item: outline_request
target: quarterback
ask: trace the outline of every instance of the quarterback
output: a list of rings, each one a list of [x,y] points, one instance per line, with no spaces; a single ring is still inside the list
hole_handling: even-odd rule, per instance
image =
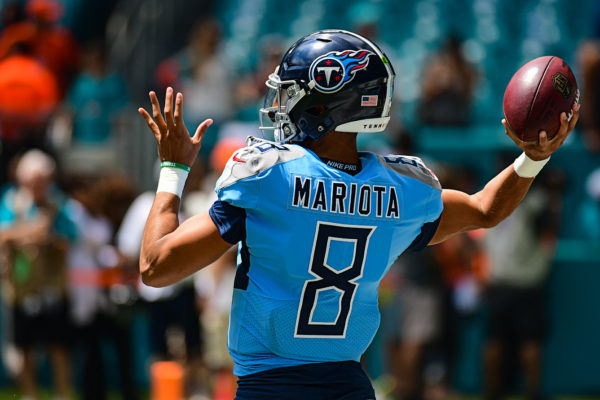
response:
[[[179,224],[178,213],[183,185],[211,120],[204,121],[191,137],[182,120],[183,95],[167,88],[163,117],[156,94],[151,91],[152,116],[142,108],[138,109],[156,138],[162,168],[156,197],[145,227],[140,259],[140,271],[146,285],[161,286],[172,284],[213,262],[232,246],[238,245],[238,262],[230,320],[228,344],[238,378],[237,399],[375,399],[372,385],[358,363],[379,326],[378,284],[394,260],[404,251],[416,251],[463,231],[494,226],[509,215],[525,196],[534,178],[576,124],[579,106],[575,104],[571,121],[562,113],[560,132],[550,141],[542,130],[537,143],[516,143],[524,153],[476,194],[442,189],[434,173],[419,158],[395,155],[383,156],[357,150],[356,133],[381,132],[389,123],[395,72],[388,58],[375,44],[356,34],[339,30],[324,30],[301,38],[287,51],[275,72],[269,76],[264,107],[260,111],[262,129],[273,131],[274,142],[250,137],[248,146],[234,153],[216,185],[217,199],[210,209]]]

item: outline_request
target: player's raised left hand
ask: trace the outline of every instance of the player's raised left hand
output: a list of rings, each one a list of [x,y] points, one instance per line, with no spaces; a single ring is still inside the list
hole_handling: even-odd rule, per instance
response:
[[[502,120],[506,133],[525,153],[530,158],[537,161],[546,159],[562,145],[570,133],[574,129],[579,117],[580,104],[577,103],[573,105],[572,113],[573,113],[572,117],[569,122],[566,112],[561,113],[560,118],[560,127],[555,136],[551,139],[548,139],[547,131],[540,131],[538,141],[536,142],[524,142],[509,134],[509,131],[507,123],[505,119]]]
[[[204,120],[198,127],[193,137],[190,137],[189,133],[183,121],[183,97],[182,93],[177,93],[175,100],[175,106],[173,111],[173,90],[170,86],[166,91],[164,113],[164,119],[161,112],[160,105],[155,92],[151,91],[149,94],[152,106],[152,118],[144,108],[139,108],[138,111],[145,120],[148,126],[154,135],[158,145],[158,153],[161,161],[168,161],[175,162],[191,166],[195,161],[197,154],[201,147],[202,139],[207,129],[214,121],[210,119]]]

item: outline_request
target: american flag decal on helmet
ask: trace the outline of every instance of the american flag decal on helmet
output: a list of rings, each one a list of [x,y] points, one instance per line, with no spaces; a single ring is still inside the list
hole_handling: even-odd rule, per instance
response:
[[[378,100],[378,95],[368,95],[366,96],[361,96],[361,107],[377,106]]]

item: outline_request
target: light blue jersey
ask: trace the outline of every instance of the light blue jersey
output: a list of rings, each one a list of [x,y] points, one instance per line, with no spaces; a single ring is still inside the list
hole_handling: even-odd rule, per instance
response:
[[[396,258],[420,237],[426,236],[423,245],[427,244],[433,234],[442,210],[441,189],[437,178],[418,158],[401,156],[381,156],[370,153],[359,153],[362,169],[353,175],[327,165],[312,152],[297,145],[281,145],[265,142],[241,149],[232,157],[217,184],[218,203],[243,209],[244,232],[231,243],[241,239],[236,280],[230,319],[228,346],[235,363],[234,374],[242,376],[274,368],[321,362],[353,360],[358,361],[370,343],[379,325],[378,288],[380,281]],[[211,216],[227,241],[227,216],[211,209]],[[425,234],[423,227],[435,221],[433,232]]]

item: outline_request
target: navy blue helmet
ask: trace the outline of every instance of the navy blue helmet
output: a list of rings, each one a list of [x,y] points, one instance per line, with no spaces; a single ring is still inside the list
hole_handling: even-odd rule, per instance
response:
[[[268,90],[263,108],[260,109],[261,129],[274,131],[275,140],[279,142],[295,141],[300,142],[309,138],[318,140],[326,134],[334,130],[342,132],[379,132],[385,130],[389,120],[395,73],[390,61],[378,46],[357,34],[341,30],[324,30],[306,36],[297,41],[284,55],[281,63],[271,75],[266,83]]]

